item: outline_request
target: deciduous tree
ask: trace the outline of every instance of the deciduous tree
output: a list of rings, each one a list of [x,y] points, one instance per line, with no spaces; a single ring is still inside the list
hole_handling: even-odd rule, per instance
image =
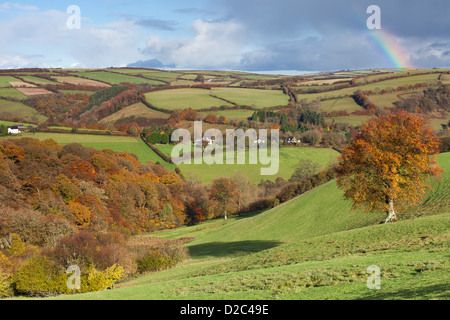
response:
[[[220,178],[213,181],[209,196],[209,200],[211,201],[210,208],[210,212],[215,216],[224,216],[225,220],[227,220],[229,214],[237,210],[240,196],[241,197],[240,193],[238,192],[237,183],[228,179],[224,178]]]
[[[387,211],[388,215],[386,223],[397,220],[394,204],[400,207],[407,203],[412,204],[417,203],[423,196],[427,187],[427,177],[432,176],[438,176],[442,170],[437,167],[434,157],[438,152],[439,141],[430,128],[426,127],[423,119],[403,111],[398,112],[383,116],[362,125],[359,135],[354,139],[349,147],[344,150],[340,160],[338,179],[338,184],[345,192],[345,197],[353,200],[354,207],[365,207],[369,209],[383,209]]]

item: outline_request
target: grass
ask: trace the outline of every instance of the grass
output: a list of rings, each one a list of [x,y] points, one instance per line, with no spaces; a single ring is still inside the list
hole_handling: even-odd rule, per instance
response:
[[[365,115],[361,116],[351,115],[352,116],[332,117],[327,117],[326,120],[330,123],[334,122],[337,123],[347,123],[354,126],[358,126],[366,122],[375,117],[376,116],[371,116]]]
[[[123,82],[136,83],[136,84],[147,83],[153,85],[163,85],[164,83],[162,82],[146,79],[134,76],[103,71],[96,71],[92,72],[80,72],[76,74],[93,80],[97,80],[106,82],[110,84],[118,84]]]
[[[9,87],[11,87],[10,82],[15,82],[20,81],[20,80],[14,77],[10,76],[0,76],[0,88]]]
[[[44,133],[24,133],[13,138],[29,137],[41,140],[52,139],[61,145],[65,145],[73,143],[78,143],[86,147],[91,147],[95,149],[100,150],[109,148],[117,152],[128,152],[136,155],[141,163],[145,163],[151,161],[155,163],[158,162],[166,167],[166,168],[174,170],[175,166],[166,162],[161,158],[152,150],[139,138],[115,136],[98,135],[78,134]]]
[[[47,117],[39,113],[34,109],[19,102],[15,102],[6,100],[0,100],[0,117],[6,119],[13,119],[17,118],[19,121],[41,122],[46,121]],[[0,94],[1,96],[1,91],[6,89],[0,89]]]
[[[167,120],[171,115],[150,109],[142,103],[137,103],[132,105],[131,105],[122,109],[107,117],[101,120],[99,123],[116,122],[122,119],[132,117],[136,118],[155,119],[160,119]]]
[[[332,113],[330,112],[345,111],[349,113],[350,113],[363,110],[363,108],[357,104],[356,103],[353,98],[338,98],[336,99],[329,100],[323,101],[321,101],[321,108],[323,112]]]
[[[406,98],[408,94],[413,94],[418,92],[421,91],[419,88],[419,90],[413,91],[400,92],[390,93],[379,95],[373,95],[369,96],[369,100],[377,106],[384,107],[386,107],[385,106],[390,108],[395,107],[394,102],[400,101],[402,99],[398,96],[400,95],[404,97],[402,98]]]
[[[85,94],[90,96],[91,95],[95,93],[94,91],[90,91],[76,90],[61,90],[59,91],[67,94]]]
[[[223,98],[238,104],[250,106],[254,105],[259,108],[271,107],[275,106],[284,105],[282,106],[289,104],[289,97],[279,90],[260,90],[254,89],[232,88],[213,88],[211,91],[212,94],[221,98]]]
[[[287,105],[289,101],[289,97],[279,90],[262,90],[252,89],[230,88],[214,88],[210,90],[200,89],[191,89],[185,89],[167,90],[148,93],[145,96],[150,103],[157,107],[170,110],[191,108],[195,110],[224,106],[231,106],[233,105],[223,100],[212,97],[211,95],[216,96],[241,105],[255,106],[259,108],[271,107],[281,105]]]
[[[192,88],[188,88],[184,89],[179,89],[159,91],[144,94],[148,102],[157,107],[169,110],[184,109],[191,108],[195,110],[201,109],[205,109],[213,107],[219,107],[223,105],[232,106],[231,104],[216,98],[210,96],[211,90]]]
[[[340,97],[344,97],[353,95],[355,91],[360,90],[362,91],[371,90],[391,88],[395,88],[401,86],[413,85],[419,83],[432,83],[438,80],[439,74],[426,74],[424,75],[414,75],[407,77],[395,79],[372,83],[355,87],[321,93],[309,94],[299,94],[297,95],[299,99],[306,99],[310,101],[317,99]]]
[[[27,81],[40,84],[60,84],[57,82],[53,81],[37,77],[33,76],[29,75],[31,76],[20,76],[26,81]]]
[[[331,149],[324,149],[301,147],[295,148],[280,148],[280,162],[278,174],[271,176],[261,176],[261,168],[271,167],[268,165],[263,165],[258,161],[257,165],[249,164],[248,160],[249,152],[246,150],[246,164],[226,164],[226,159],[224,159],[224,164],[216,164],[210,165],[204,164],[180,164],[179,167],[182,173],[187,177],[197,178],[204,183],[209,183],[218,178],[225,177],[229,178],[238,173],[243,174],[248,177],[250,183],[257,184],[262,180],[266,180],[275,181],[277,177],[281,177],[285,179],[289,179],[300,159],[310,159],[320,164],[321,168],[325,167],[337,158],[338,153]]]
[[[400,216],[401,221],[390,224],[378,224],[384,217],[384,213],[366,213],[352,210],[350,202],[343,199],[343,192],[336,188],[336,182],[330,182],[302,196],[271,210],[242,217],[233,217],[228,220],[214,220],[199,225],[154,233],[148,236],[173,239],[184,237],[195,237],[193,241],[187,244],[192,258],[172,269],[149,274],[117,285],[117,289],[80,295],[62,296],[53,299],[89,299],[210,300],[310,300],[351,300],[355,299],[382,300],[450,299],[450,289],[447,281],[450,268],[448,260],[448,250],[450,219],[449,206],[439,211],[430,211],[419,217]],[[450,157],[449,153],[439,156],[439,163],[446,172],[442,183],[448,188],[429,191],[428,197],[438,202],[448,195]],[[368,275],[367,270],[370,265],[379,266],[381,273],[381,290],[369,290],[367,286]],[[419,206],[410,210],[419,214],[423,209]]]
[[[28,126],[33,126],[33,127],[37,125],[33,124],[30,124],[22,122],[5,121],[1,120],[0,121],[0,125],[10,126],[19,125],[23,125],[27,127]]]
[[[0,88],[0,97],[24,99],[28,97],[16,89],[14,88]]]
[[[237,121],[246,120],[250,117],[251,117],[254,112],[255,111],[249,110],[239,109],[235,110],[234,109],[230,110],[225,110],[213,111],[203,112],[199,114],[202,118],[206,117],[209,114],[213,114],[217,116],[217,117],[224,116],[229,120]]]

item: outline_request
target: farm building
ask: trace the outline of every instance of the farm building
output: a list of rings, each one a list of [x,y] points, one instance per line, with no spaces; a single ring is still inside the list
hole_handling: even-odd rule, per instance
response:
[[[17,134],[21,133],[20,129],[23,129],[23,125],[20,126],[16,125],[14,126],[9,126],[8,129],[8,134]]]
[[[298,140],[294,137],[288,137],[287,139],[287,143],[290,144],[297,144],[298,142]]]

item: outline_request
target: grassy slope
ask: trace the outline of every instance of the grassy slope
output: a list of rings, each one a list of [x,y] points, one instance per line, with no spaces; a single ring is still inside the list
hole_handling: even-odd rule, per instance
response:
[[[100,120],[100,123],[116,122],[116,121],[133,116],[136,118],[157,119],[168,119],[170,115],[157,111],[150,109],[142,103],[137,103],[126,107],[114,113],[107,117]]]
[[[20,121],[25,121],[23,122],[29,121],[34,122],[32,121],[36,120],[40,122],[46,121],[47,117],[39,113],[34,109],[22,103],[5,100],[0,100],[0,116],[7,118],[16,118]],[[8,90],[6,89],[0,89],[0,96],[1,94],[1,90]],[[15,89],[10,90],[15,90],[21,94],[20,92]]]
[[[448,261],[448,250],[450,219],[450,207],[448,202],[450,171],[450,153],[439,156],[439,164],[446,172],[440,181],[433,181],[433,190],[428,193],[425,205],[429,210],[421,217],[410,219],[387,225],[377,223],[383,218],[383,214],[370,214],[350,210],[350,202],[342,200],[342,192],[336,188],[335,182],[329,183],[305,195],[272,210],[246,217],[235,217],[226,221],[218,220],[191,227],[186,227],[151,235],[169,238],[196,237],[189,245],[192,258],[173,269],[150,274],[119,285],[115,290],[72,296],[62,296],[57,299],[448,299],[450,295],[447,279],[450,268]],[[368,275],[366,271],[372,264],[381,268],[381,290],[369,290],[366,285]],[[409,209],[417,215],[423,214],[423,206]]]

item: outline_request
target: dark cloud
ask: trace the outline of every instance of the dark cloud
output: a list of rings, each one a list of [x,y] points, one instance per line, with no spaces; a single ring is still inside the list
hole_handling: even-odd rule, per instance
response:
[[[355,37],[327,38],[311,37],[299,40],[278,43],[270,45],[261,50],[257,50],[245,53],[240,63],[239,68],[243,70],[254,71],[262,70],[266,71],[273,70],[291,70],[312,71],[337,70],[361,68],[372,68],[383,67],[383,61],[371,48],[364,44],[364,37],[353,36]]]
[[[449,66],[449,61],[445,57],[449,47],[450,21],[448,14],[450,10],[450,0],[413,0],[409,1],[389,0],[318,0],[314,1],[298,0],[221,0],[211,2],[211,6],[219,7],[223,14],[222,18],[242,24],[255,50],[244,53],[240,64],[250,70],[266,69],[271,70],[294,68],[298,70],[334,70],[344,68],[388,67],[384,57],[376,53],[370,45],[370,32],[365,24],[370,16],[367,10],[370,5],[378,5],[381,10],[381,27],[402,43],[416,66],[420,67],[439,66]]]
[[[249,31],[256,34],[264,34],[283,38],[295,36],[305,29],[312,29],[324,34],[335,34],[344,31],[365,29],[367,20],[369,16],[366,11],[369,6],[375,4],[380,7],[382,15],[382,25],[392,32],[399,36],[448,36],[450,29],[450,20],[448,16],[450,9],[450,0],[413,0],[409,1],[391,0],[317,0],[313,1],[299,0],[219,0],[218,5],[227,19],[234,19],[246,25]]]

